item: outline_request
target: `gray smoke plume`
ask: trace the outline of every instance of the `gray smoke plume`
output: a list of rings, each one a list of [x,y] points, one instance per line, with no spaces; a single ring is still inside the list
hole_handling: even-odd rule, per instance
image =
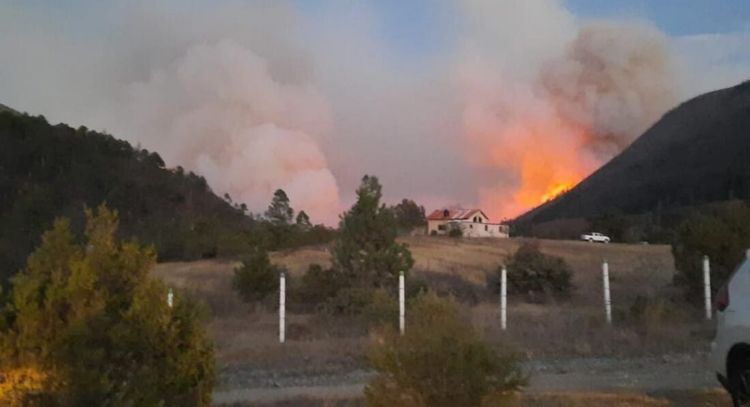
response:
[[[608,160],[627,146],[679,100],[676,93],[676,75],[666,37],[654,27],[643,23],[599,22],[582,27],[564,55],[545,65],[541,74],[541,84],[561,116],[589,130],[583,145]]]
[[[275,188],[285,188],[295,209],[308,211],[315,222],[336,223],[338,213],[352,203],[357,184],[364,173],[380,176],[387,202],[411,197],[430,209],[457,202],[465,206],[480,206],[493,218],[516,215],[586,176],[623,148],[679,100],[750,77],[746,36],[712,35],[673,39],[644,21],[581,21],[559,0],[481,0],[429,3],[449,17],[436,22],[441,42],[427,55],[399,49],[387,37],[379,2],[327,2],[319,7],[301,7],[299,2],[156,2],[138,0],[59,6],[53,2],[41,7],[28,2],[0,3],[0,103],[50,119],[106,131],[160,153],[168,164],[202,173],[219,196],[227,193],[256,212],[264,211]]]

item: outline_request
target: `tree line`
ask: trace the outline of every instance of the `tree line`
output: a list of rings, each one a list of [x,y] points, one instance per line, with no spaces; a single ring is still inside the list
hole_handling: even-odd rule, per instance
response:
[[[234,203],[228,195],[223,198],[216,196],[203,177],[180,167],[168,169],[158,153],[133,146],[108,134],[88,130],[83,126],[75,129],[63,124],[52,126],[41,116],[35,117],[0,110],[0,258],[0,285],[7,284],[10,277],[23,267],[27,257],[41,242],[41,234],[51,227],[56,217],[69,218],[71,230],[79,236],[85,225],[84,208],[94,208],[103,203],[118,211],[120,223],[117,233],[120,238],[137,238],[140,242],[154,247],[160,261],[236,256],[246,252],[249,247],[262,246],[269,250],[328,242],[336,235],[333,230],[321,225],[313,225],[310,218],[302,211],[298,213],[295,222],[280,218],[280,214],[252,215],[243,203]]]

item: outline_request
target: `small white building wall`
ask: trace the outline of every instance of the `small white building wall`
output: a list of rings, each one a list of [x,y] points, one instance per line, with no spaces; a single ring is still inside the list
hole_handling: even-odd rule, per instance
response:
[[[473,222],[469,220],[463,221],[435,220],[428,221],[428,235],[447,235],[452,228],[458,226],[462,231],[463,237],[488,237],[505,238],[509,237],[509,229],[507,225],[503,224],[497,224],[482,222]],[[440,226],[444,226],[441,230]]]
[[[495,224],[483,222],[461,221],[456,222],[461,229],[464,237],[488,237],[505,238],[509,237],[508,226],[503,224]]]
[[[447,224],[452,221],[448,220],[428,220],[428,227],[427,234],[430,235],[436,234],[441,235],[447,234],[449,230]],[[445,228],[441,230],[440,226],[445,225]]]

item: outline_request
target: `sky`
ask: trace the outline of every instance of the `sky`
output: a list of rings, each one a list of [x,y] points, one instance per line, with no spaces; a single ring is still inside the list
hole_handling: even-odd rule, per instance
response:
[[[263,212],[277,187],[285,189],[297,209],[305,209],[315,221],[335,224],[338,214],[352,203],[356,186],[364,174],[376,174],[383,184],[386,202],[412,198],[430,210],[449,206],[480,207],[494,219],[513,217],[567,190],[626,147],[666,111],[696,95],[750,79],[750,3],[739,0],[600,1],[596,0],[411,0],[346,1],[340,0],[216,1],[90,1],[12,0],[0,3],[0,103],[59,122],[101,130],[160,153],[170,167],[179,165],[205,176],[217,194],[229,193],[236,202],[246,202],[253,212]]]

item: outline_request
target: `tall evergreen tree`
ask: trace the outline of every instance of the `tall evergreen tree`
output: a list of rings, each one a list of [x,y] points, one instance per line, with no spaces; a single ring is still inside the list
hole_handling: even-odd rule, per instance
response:
[[[291,224],[294,217],[294,212],[290,205],[290,201],[286,193],[281,189],[277,189],[275,192],[271,202],[265,214],[266,217],[273,222],[283,224]]]
[[[304,210],[303,210],[298,213],[298,214],[296,218],[296,225],[304,229],[309,229],[312,225],[309,217]]]
[[[86,211],[85,244],[76,244],[67,220],[58,220],[52,229],[44,234],[41,245],[29,258],[25,269],[15,278],[9,302],[0,316],[0,371],[13,388],[6,392],[0,387],[0,405],[177,405],[196,406],[209,404],[214,377],[214,363],[212,346],[200,321],[197,309],[187,298],[177,297],[172,308],[166,302],[166,288],[158,281],[147,276],[156,261],[154,250],[133,242],[121,243],[115,238],[118,222],[116,213],[101,206],[97,212]]]
[[[413,259],[407,245],[396,243],[397,223],[392,211],[380,203],[382,196],[382,188],[376,176],[365,175],[357,191],[357,200],[350,210],[341,216],[339,236],[332,250],[334,268],[344,276],[353,285],[364,285],[374,287],[393,286],[400,271],[408,272],[413,265]]]

